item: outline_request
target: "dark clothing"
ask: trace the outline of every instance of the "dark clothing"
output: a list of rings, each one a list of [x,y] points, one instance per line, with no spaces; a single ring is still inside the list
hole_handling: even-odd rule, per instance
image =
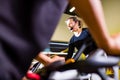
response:
[[[93,41],[91,36],[87,28],[83,28],[81,33],[77,38],[74,34],[71,38],[69,44],[68,55],[66,56],[66,60],[72,57],[76,47],[78,51],[79,50],[84,42],[88,40],[92,41],[91,42],[91,44],[85,49],[83,53],[86,55],[90,53],[92,51],[96,49],[97,47],[94,41]]]
[[[0,80],[21,80],[21,79],[26,73],[30,65],[32,60],[38,53],[38,52],[42,51],[47,47],[51,37],[60,18],[62,13],[63,13],[65,8],[67,5],[68,1],[66,0],[27,0],[29,1],[23,0],[0,0],[0,72]]]

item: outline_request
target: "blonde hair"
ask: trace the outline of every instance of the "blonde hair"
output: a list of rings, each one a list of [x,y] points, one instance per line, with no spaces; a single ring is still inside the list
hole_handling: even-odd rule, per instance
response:
[[[68,18],[67,19],[65,22],[67,24],[68,24],[68,20],[70,19],[74,19],[72,20],[79,23],[77,24],[81,27],[79,28],[83,27],[83,20],[82,19],[77,17],[78,16],[71,16]]]

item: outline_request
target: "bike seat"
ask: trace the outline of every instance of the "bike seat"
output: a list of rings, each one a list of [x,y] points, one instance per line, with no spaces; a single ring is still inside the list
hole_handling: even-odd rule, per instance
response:
[[[104,55],[106,54],[104,50],[100,49],[98,49],[96,50],[90,54],[86,60],[88,62],[95,66],[102,67],[113,66],[118,64],[119,60],[119,58],[117,57],[112,56],[108,56]]]

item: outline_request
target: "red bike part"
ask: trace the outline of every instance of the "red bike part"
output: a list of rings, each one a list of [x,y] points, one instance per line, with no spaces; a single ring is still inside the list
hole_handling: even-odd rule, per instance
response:
[[[40,76],[38,74],[34,73],[29,73],[29,71],[26,75],[28,79],[35,80],[40,80]]]

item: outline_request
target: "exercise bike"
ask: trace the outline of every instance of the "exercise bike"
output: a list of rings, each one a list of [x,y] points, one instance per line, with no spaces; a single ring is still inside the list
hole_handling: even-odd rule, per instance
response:
[[[77,53],[73,58],[71,62],[67,61],[69,62],[65,63],[60,61],[57,61],[43,68],[37,72],[35,73],[38,74],[41,78],[41,80],[68,80],[92,80],[91,77],[91,75],[88,75],[89,79],[82,78],[84,77],[80,75],[82,74],[81,73],[89,74],[91,73],[95,73],[99,75],[101,80],[111,80],[111,79],[112,78],[107,75],[106,74],[104,68],[111,67],[118,65],[119,59],[119,58],[111,56],[107,56],[107,58],[102,54],[106,54],[105,53],[102,49],[96,49],[96,50],[91,52],[89,56],[88,55],[87,59],[83,60],[78,60],[79,57],[85,49],[87,47],[88,43],[89,42],[85,42],[81,47]],[[114,79],[112,80],[117,80],[118,79]],[[36,80],[38,79],[33,79]]]

